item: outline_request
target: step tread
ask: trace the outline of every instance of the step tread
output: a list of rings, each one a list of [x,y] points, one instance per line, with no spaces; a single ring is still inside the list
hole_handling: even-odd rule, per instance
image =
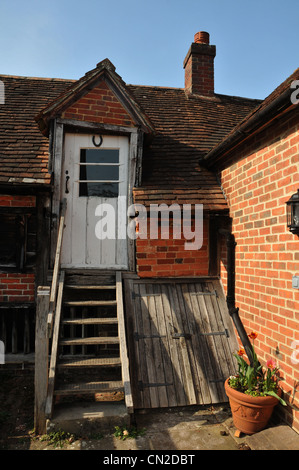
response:
[[[112,337],[97,337],[75,338],[66,338],[60,339],[59,344],[59,345],[64,346],[66,346],[71,345],[69,346],[78,345],[86,345],[107,344],[118,344],[119,342],[119,337],[115,337],[111,336]]]
[[[112,367],[121,365],[121,361],[120,357],[115,357],[101,358],[97,357],[89,358],[75,358],[63,358],[59,360],[57,366],[61,368],[76,367],[90,367],[107,366]]]
[[[103,381],[99,382],[88,382],[68,384],[62,384],[53,392],[57,395],[68,394],[91,393],[104,392],[119,391],[123,391],[123,385],[122,381]]]
[[[75,301],[65,301],[62,303],[66,306],[115,306],[117,305],[117,301],[115,300],[103,301],[105,300],[79,300]]]
[[[80,284],[82,285],[65,284],[65,288],[67,288],[77,290],[89,290],[87,289],[94,290],[114,290],[116,289],[116,285],[88,285]]]
[[[67,318],[62,320],[63,325],[64,324],[74,325],[95,324],[117,324],[119,320],[115,317],[109,317],[105,318],[103,317],[101,318],[86,318],[82,319],[82,318],[75,319]]]

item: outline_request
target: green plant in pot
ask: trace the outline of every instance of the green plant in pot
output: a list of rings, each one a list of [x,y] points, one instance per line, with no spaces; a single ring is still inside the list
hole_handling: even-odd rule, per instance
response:
[[[254,344],[252,344],[252,359],[250,363],[243,357],[245,353],[244,349],[240,348],[237,354],[234,354],[237,360],[238,370],[237,374],[229,377],[225,383],[225,390],[229,400],[233,418],[234,424],[238,430],[246,434],[253,434],[260,431],[266,427],[271,416],[274,408],[279,402],[286,407],[286,403],[281,397],[281,390],[278,385],[278,369],[275,362],[272,359],[268,360],[265,367],[260,364],[254,349]],[[247,336],[254,341],[257,336],[257,333],[253,332]]]

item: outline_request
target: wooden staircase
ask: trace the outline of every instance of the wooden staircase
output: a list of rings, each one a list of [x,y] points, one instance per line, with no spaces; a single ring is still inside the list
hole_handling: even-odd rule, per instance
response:
[[[98,273],[72,271],[68,272],[61,271],[58,283],[58,288],[52,339],[52,350],[49,370],[48,391],[46,403],[46,415],[51,421],[57,400],[61,406],[67,399],[68,404],[86,400],[89,404],[93,401],[100,404],[105,402],[124,403],[128,414],[133,413],[133,408],[129,372],[129,365],[127,353],[122,292],[121,272],[106,272]]]
[[[63,234],[65,223],[66,199],[61,203],[58,233],[53,272],[50,280],[51,286],[38,286],[37,294],[35,349],[36,360],[35,367],[35,390],[34,423],[36,432],[43,434],[52,426],[68,431],[75,432],[72,426],[81,422],[79,429],[83,430],[83,422],[97,421],[97,428],[99,423],[111,425],[114,418],[116,424],[130,422],[133,410],[125,327],[121,272],[97,270],[62,270],[60,262]],[[57,416],[57,408],[68,398],[68,410],[64,413],[60,408],[60,422]],[[94,401],[97,406],[88,406]],[[82,407],[77,406],[76,399]],[[60,400],[59,405],[53,405]],[[110,405],[112,400],[114,409]],[[67,421],[71,428],[67,428]]]

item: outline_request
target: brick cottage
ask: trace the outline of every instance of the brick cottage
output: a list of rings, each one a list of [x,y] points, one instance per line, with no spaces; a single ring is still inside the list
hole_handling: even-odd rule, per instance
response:
[[[241,339],[239,326],[243,324],[247,333],[257,331],[256,347],[262,362],[273,356],[279,364],[287,409],[281,410],[284,419],[298,432],[299,292],[295,285],[298,268],[298,236],[287,229],[286,203],[298,188],[298,105],[291,99],[292,85],[299,77],[298,69],[264,101],[217,94],[214,89],[214,61],[217,48],[209,43],[209,33],[201,32],[196,34],[183,63],[185,74],[184,89],[126,84],[107,58],[78,80],[47,79],[1,75],[6,101],[0,107],[0,214],[1,222],[0,261],[0,338],[5,344],[7,361],[35,359],[36,377],[36,429],[44,430],[45,417],[53,418],[54,396],[110,393],[123,393],[127,410],[226,402],[223,382],[236,369],[232,355]],[[182,217],[179,237],[172,210],[174,206],[181,208],[190,207],[190,233],[196,230],[196,207],[202,208],[201,239],[200,248],[185,249],[185,225]],[[98,227],[107,230],[103,221],[110,208],[114,216],[111,230],[124,234],[129,223],[136,223],[136,237],[97,237]],[[152,206],[160,209],[157,214],[158,237],[150,237]],[[66,369],[76,370],[69,385],[58,375]],[[147,223],[142,229],[141,210],[145,211]],[[82,373],[88,369],[90,376],[82,382]],[[49,370],[48,355],[50,345],[52,349]]]

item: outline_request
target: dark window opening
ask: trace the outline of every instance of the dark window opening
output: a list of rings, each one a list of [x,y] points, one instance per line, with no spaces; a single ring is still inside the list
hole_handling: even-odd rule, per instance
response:
[[[36,227],[37,223],[35,214],[21,213],[0,213],[0,267],[23,269],[33,267],[36,260]]]

